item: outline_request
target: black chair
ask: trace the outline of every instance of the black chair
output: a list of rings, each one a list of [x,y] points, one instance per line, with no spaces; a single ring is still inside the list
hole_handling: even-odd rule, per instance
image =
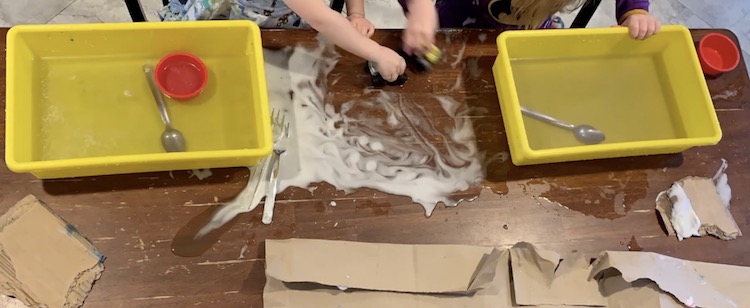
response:
[[[595,12],[599,6],[602,0],[590,0],[585,2],[585,3],[581,8],[579,12],[576,17],[569,28],[584,28],[587,26]]]
[[[125,3],[130,15],[133,22],[142,22],[146,21],[143,9],[140,3],[140,0],[124,0]],[[345,5],[345,0],[331,0],[330,7],[338,12],[342,12]],[[170,0],[162,0],[163,5],[167,5]]]

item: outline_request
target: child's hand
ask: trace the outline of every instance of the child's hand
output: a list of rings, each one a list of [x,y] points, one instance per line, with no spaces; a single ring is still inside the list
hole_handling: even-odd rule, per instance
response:
[[[425,53],[431,48],[434,43],[435,33],[438,27],[438,21],[437,12],[431,0],[411,0],[409,4],[409,14],[407,20],[407,24],[402,36],[403,44],[403,48],[406,53],[411,54],[421,55]]]
[[[422,55],[434,44],[435,27],[428,22],[418,23],[419,22],[414,22],[410,19],[408,22],[403,34],[404,51],[410,54]]]
[[[389,82],[394,81],[402,74],[404,73],[406,66],[405,59],[393,50],[389,48],[381,46],[381,51],[378,53],[379,55],[375,60],[377,70],[384,79]]]
[[[651,15],[647,14],[634,14],[625,19],[621,26],[628,26],[631,37],[641,40],[649,37],[653,35],[659,31],[661,26],[660,21]]]
[[[359,14],[353,14],[347,17],[351,23],[354,28],[365,36],[369,38],[374,34],[375,29],[373,24],[368,20]]]

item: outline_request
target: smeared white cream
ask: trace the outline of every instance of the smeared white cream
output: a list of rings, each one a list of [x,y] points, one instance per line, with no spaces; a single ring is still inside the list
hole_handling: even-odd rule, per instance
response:
[[[246,187],[241,191],[239,195],[229,202],[224,204],[221,208],[214,213],[210,221],[197,232],[194,238],[197,239],[201,238],[210,232],[221,227],[239,214],[249,212],[255,209],[265,195],[266,183],[266,175],[268,170],[267,165],[268,159],[263,159],[257,166],[249,168],[250,176]]]
[[[722,159],[722,164],[717,172],[713,178],[714,185],[716,186],[716,190],[722,201],[725,207],[729,207],[732,195],[731,188],[728,183],[728,178],[725,172],[728,167],[728,162],[724,159]]]
[[[312,183],[325,182],[332,184],[338,189],[350,192],[358,188],[372,188],[391,194],[408,196],[424,207],[426,215],[430,215],[439,202],[452,207],[458,203],[448,198],[451,193],[468,189],[482,181],[483,172],[471,122],[467,117],[468,109],[459,110],[461,105],[450,97],[438,96],[422,101],[405,100],[399,93],[384,91],[368,91],[362,99],[344,103],[337,113],[332,104],[326,103],[325,77],[335,65],[337,57],[333,56],[329,45],[324,45],[313,51],[297,47],[289,60],[289,72],[294,96],[293,100],[299,148],[300,171],[295,177],[280,179],[280,191],[291,186],[306,188]],[[445,113],[440,118],[443,123],[435,123],[436,115],[428,114],[424,105],[439,104]]]
[[[487,38],[487,34],[485,33],[480,33],[478,36],[479,41],[482,43],[484,43],[485,42]]]
[[[245,244],[241,249],[240,254],[238,258],[239,259],[244,259],[245,257],[245,252],[246,252],[248,248],[247,244]]]
[[[736,90],[725,90],[725,91],[712,97],[712,100],[725,99],[727,99],[735,97],[738,93],[738,91]]]
[[[427,216],[431,215],[438,203],[455,207],[461,200],[450,199],[450,193],[466,190],[482,182],[484,175],[468,110],[449,96],[436,96],[420,101],[407,100],[397,92],[366,90],[362,98],[344,103],[338,110],[329,102],[331,98],[326,87],[326,78],[339,59],[330,44],[321,43],[316,49],[299,47],[264,52],[270,104],[273,109],[282,110],[290,121],[291,138],[287,152],[281,159],[279,177],[279,193],[290,187],[308,188],[313,183],[326,182],[348,193],[360,188],[370,188],[396,195],[408,196],[424,207]],[[223,206],[195,237],[198,238],[219,227],[241,213],[252,211],[265,195],[265,167],[250,168],[251,176],[247,186],[238,197]],[[441,105],[444,115],[427,114],[425,105]]]
[[[700,220],[697,216],[693,208],[690,200],[681,185],[675,182],[668,191],[667,189],[667,193],[672,202],[672,210],[670,219],[679,241],[692,236],[700,236],[699,230],[701,226]]]
[[[461,48],[456,55],[456,60],[452,63],[451,64],[451,68],[454,69],[460,64],[462,63],[463,59],[463,58],[467,44],[467,40],[464,40],[462,44]]]

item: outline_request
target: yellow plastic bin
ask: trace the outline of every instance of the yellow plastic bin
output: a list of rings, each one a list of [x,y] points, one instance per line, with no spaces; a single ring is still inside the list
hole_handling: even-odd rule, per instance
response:
[[[721,131],[689,29],[679,25],[667,25],[654,37],[639,41],[630,38],[627,28],[577,29],[518,31],[507,31],[498,36],[497,41],[499,52],[493,70],[512,159],[514,165],[526,165],[607,158],[674,153],[696,146],[716,145],[721,139]],[[588,124],[604,132],[607,138],[602,144],[584,145],[577,140],[572,132],[522,115],[520,105],[574,125]]]
[[[259,26],[249,21],[201,21],[192,22],[130,23],[66,25],[28,25],[12,27],[7,36],[6,164],[13,172],[30,172],[41,179],[204,168],[252,166],[272,151],[270,116]],[[143,70],[144,63],[155,65],[162,56],[178,51],[192,53],[204,61],[209,71],[207,86],[201,94],[188,101],[165,100],[173,126],[184,134],[188,148],[186,152],[166,154],[159,139],[164,127]]]

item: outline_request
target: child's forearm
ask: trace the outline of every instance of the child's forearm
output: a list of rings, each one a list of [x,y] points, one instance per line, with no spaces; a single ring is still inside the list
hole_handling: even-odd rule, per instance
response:
[[[346,0],[345,5],[346,3],[346,10],[347,16],[358,16],[364,18],[365,16],[365,7],[364,0]]]
[[[431,0],[399,0],[403,3],[405,2],[407,10],[411,13],[418,14],[427,14],[429,13],[434,14],[435,8],[435,3]]]
[[[331,40],[334,44],[347,51],[368,61],[374,61],[378,58],[380,46],[379,44],[359,33],[344,16],[328,7],[323,1],[299,0],[286,0],[285,3],[313,28]]]
[[[355,29],[346,18],[339,14],[335,14],[327,18],[323,18],[315,24],[312,23],[308,20],[311,26],[328,38],[335,44],[341,48],[366,60],[371,61],[376,61],[380,45],[372,40],[364,36]]]
[[[644,14],[648,13],[650,1],[648,0],[616,0],[616,14],[617,22],[621,23],[630,16],[634,14]]]

